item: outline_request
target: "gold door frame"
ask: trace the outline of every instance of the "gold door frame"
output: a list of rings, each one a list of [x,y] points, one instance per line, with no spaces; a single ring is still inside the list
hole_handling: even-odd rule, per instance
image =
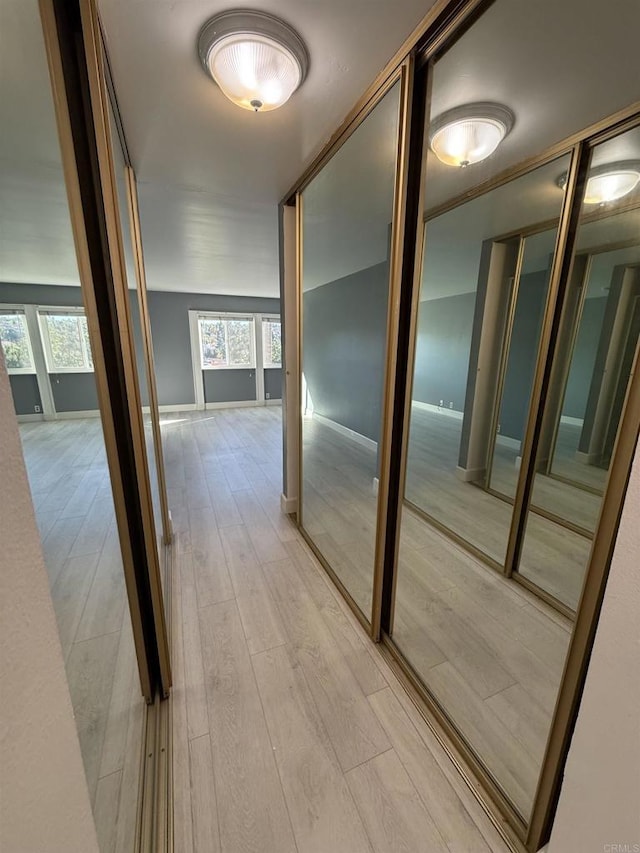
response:
[[[466,192],[422,214],[418,223],[402,219],[396,206],[393,223],[397,249],[416,226],[414,255],[394,266],[393,298],[400,300],[397,329],[406,339],[407,364],[396,363],[396,376],[386,371],[383,442],[387,479],[379,484],[393,518],[383,518],[379,496],[374,607],[370,625],[305,532],[300,490],[298,519],[303,535],[374,640],[380,639],[382,652],[415,699],[424,718],[509,846],[516,850],[534,851],[548,841],[572,729],[580,702],[637,437],[640,418],[640,384],[638,354],[628,388],[610,473],[587,570],[533,807],[528,822],[521,817],[487,771],[391,639],[396,576],[399,523],[402,510],[410,413],[411,391],[423,246],[421,232],[427,220],[566,154],[571,158],[561,216],[546,226],[558,228],[523,448],[523,457],[507,551],[508,566],[516,565],[523,532],[522,523],[529,508],[540,422],[548,388],[547,366],[555,350],[558,319],[571,266],[582,192],[593,146],[626,130],[640,121],[640,100],[595,123]],[[491,3],[478,0],[439,1],[353,109],[329,143],[282,200],[283,205],[297,204],[297,295],[299,323],[302,317],[302,191],[373,107],[380,87],[395,76],[411,52],[416,50],[407,113],[413,117],[403,133],[423,135],[424,126],[418,127],[421,97],[428,106],[434,56],[444,51]],[[416,145],[405,166],[414,183],[420,174],[419,187],[405,184],[405,192],[424,196],[424,166],[412,160],[421,149]],[[298,337],[299,370],[298,379],[301,388],[303,330]],[[302,484],[302,443],[298,449],[300,480]],[[405,212],[407,196],[400,196],[400,211]],[[426,83],[416,83],[425,65]],[[381,542],[385,541],[385,556],[380,558]],[[299,429],[301,437],[302,419],[299,411]]]
[[[303,268],[304,234],[303,222],[304,190],[333,156],[366,119],[396,83],[400,83],[398,130],[396,145],[396,170],[394,182],[391,246],[385,346],[387,355],[382,400],[382,423],[379,484],[376,506],[376,530],[371,613],[364,614],[304,527],[303,486],[304,478],[302,413],[299,418],[298,463],[298,497],[297,520],[301,533],[361,623],[374,640],[380,640],[380,608],[386,541],[385,520],[387,513],[390,471],[391,437],[389,424],[393,414],[393,399],[396,369],[396,353],[393,344],[398,334],[403,231],[402,200],[407,192],[408,138],[410,125],[414,59],[413,55],[405,58],[401,64],[367,100],[366,106],[353,118],[344,134],[331,145],[330,152],[306,173],[296,192],[296,249],[298,345],[298,398],[302,407],[303,393],[303,347],[304,335],[303,308]]]
[[[83,34],[97,149],[109,253],[114,284],[117,314],[124,364],[124,373],[129,417],[132,427],[135,471],[140,497],[145,549],[149,574],[149,584],[156,636],[162,695],[168,696],[171,685],[171,666],[156,537],[140,392],[137,374],[134,342],[116,184],[116,178],[108,113],[109,97],[106,84],[107,76],[98,15],[95,0],[80,0]]]

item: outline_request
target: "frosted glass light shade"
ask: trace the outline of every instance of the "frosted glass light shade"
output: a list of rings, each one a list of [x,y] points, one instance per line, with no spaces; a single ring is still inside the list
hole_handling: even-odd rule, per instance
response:
[[[228,98],[242,108],[255,111],[269,111],[281,106],[289,99],[305,78],[308,64],[308,56],[304,45],[297,33],[282,21],[264,13],[246,10],[222,13],[205,24],[199,36],[198,48],[202,64]]]
[[[512,128],[514,120],[513,114],[507,108],[497,104],[482,103],[460,106],[443,114],[431,121],[429,141],[431,148],[441,162],[447,165],[463,167],[482,161],[492,154]]]
[[[631,170],[615,171],[594,176],[588,179],[584,200],[584,204],[602,204],[614,201],[630,193],[640,182],[640,171]]]
[[[584,198],[584,204],[591,205],[599,205],[613,202],[632,192],[640,183],[640,161],[625,161],[597,166],[590,171],[590,175],[587,180]],[[557,183],[564,190],[568,176],[564,172],[558,179]]]

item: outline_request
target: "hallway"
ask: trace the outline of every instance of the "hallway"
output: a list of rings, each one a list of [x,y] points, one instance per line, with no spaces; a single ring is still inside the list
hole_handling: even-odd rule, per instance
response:
[[[508,849],[405,693],[330,582],[293,525],[280,511],[281,455],[280,409],[268,407],[181,413],[162,417],[170,503],[175,534],[172,595],[174,688],[173,692],[175,849],[183,853],[246,853],[395,851],[473,853]]]

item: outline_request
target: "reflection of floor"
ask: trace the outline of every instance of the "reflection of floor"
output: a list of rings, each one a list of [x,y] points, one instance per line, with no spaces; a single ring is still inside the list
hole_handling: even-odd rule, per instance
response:
[[[125,587],[100,420],[92,419],[21,424],[21,434],[36,515],[41,536],[87,779],[97,827],[101,852],[133,850],[144,708],[140,692],[132,633],[126,609]]]
[[[182,853],[226,851],[368,853],[378,850],[442,853],[503,853],[506,848],[436,740],[311,553],[291,521],[280,513],[281,469],[281,411],[270,407],[172,415],[164,419],[163,436],[171,507],[175,531],[173,615],[175,848]],[[358,479],[355,468],[341,477],[349,484]]]
[[[581,427],[573,424],[561,423],[559,426],[552,467],[552,472],[576,482],[585,484],[601,491],[604,489],[607,475],[607,471],[603,468],[593,465],[588,465],[575,458],[579,443]]]
[[[406,496],[413,503],[501,564],[504,560],[512,512],[511,505],[471,484],[462,482],[455,474],[460,440],[461,420],[445,415],[414,408],[407,471]],[[520,569],[522,574],[572,608],[576,607],[580,592],[591,543],[588,539],[534,513],[529,513]],[[546,491],[536,491],[536,496],[562,495],[562,506],[572,506],[571,515],[584,521],[594,515],[594,506],[599,500],[595,495],[544,477]],[[504,483],[511,483],[509,489],[513,492],[515,481],[515,450],[498,443],[496,448],[493,485],[508,490]]]
[[[394,639],[518,807],[527,814],[533,796],[569,638],[570,623],[515,582],[503,578],[474,559],[416,515],[405,509],[403,516]],[[371,601],[375,506],[371,483],[375,470],[375,453],[313,419],[304,423],[305,527],[357,602]],[[450,495],[434,494],[432,507],[445,512],[455,504],[473,520],[478,531],[492,533],[489,511],[499,520],[507,504],[453,478]],[[487,500],[481,512],[472,512],[477,498]],[[445,466],[439,475],[445,481]]]
[[[404,511],[393,638],[484,763],[524,816],[528,815],[534,795],[570,635],[570,624],[524,589],[478,563],[418,517]]]

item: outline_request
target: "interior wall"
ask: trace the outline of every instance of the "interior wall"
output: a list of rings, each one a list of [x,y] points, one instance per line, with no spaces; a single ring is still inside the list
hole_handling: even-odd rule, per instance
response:
[[[215,370],[202,370],[203,378],[205,403],[242,402],[256,400],[256,369],[227,369]]]
[[[279,314],[279,299],[153,291],[149,291],[149,309],[152,331],[159,405],[191,404],[195,403],[188,311],[192,310],[249,313]],[[233,398],[242,401],[242,396]]]
[[[280,299],[152,291],[147,292],[152,335],[159,405],[191,405],[195,403],[188,310],[252,313],[279,314]],[[65,307],[83,306],[80,287],[4,283],[0,282],[0,304],[30,304]],[[61,412],[86,411],[98,408],[93,373],[51,374],[53,394],[57,410]],[[246,377],[237,375],[237,385],[229,387],[230,376],[223,382],[205,378],[205,392],[209,387],[209,402],[255,400],[255,393],[247,395]],[[143,344],[140,335],[140,324],[134,321],[134,341],[139,365],[143,365]],[[26,392],[16,400],[22,405],[17,414],[33,413],[33,402]],[[281,384],[281,370],[272,368],[272,377],[271,398],[276,399],[275,392]],[[148,406],[148,395],[144,370],[139,370],[142,404]],[[137,316],[138,308],[136,291],[130,290],[131,311]],[[243,374],[247,371],[227,371],[231,373]]]
[[[28,485],[8,376],[0,353],[0,467],[4,482],[10,484],[10,499],[4,500],[0,520],[0,644],[2,650],[0,673],[0,731],[0,849],[18,853],[98,853],[98,847],[47,575]]]
[[[587,298],[584,303],[580,326],[575,345],[563,406],[562,414],[569,417],[584,419],[587,401],[591,383],[604,315],[607,297]]]
[[[640,573],[637,568],[640,551],[640,455],[637,450],[629,484],[581,704],[568,758],[548,851],[552,853],[571,851],[594,851],[636,853],[640,850],[640,648]]]
[[[9,377],[11,390],[13,396],[14,406],[17,414],[37,414],[36,408],[37,406],[38,412],[42,412],[42,403],[35,374],[13,374]]]
[[[381,384],[384,378],[389,270],[388,262],[384,262],[305,292],[303,299],[304,372],[315,412],[374,441],[378,442],[381,420]]]
[[[475,291],[421,302],[419,307],[413,393],[414,400],[438,406],[442,399],[444,407],[459,411],[463,410],[466,391],[470,346],[476,296]]]

